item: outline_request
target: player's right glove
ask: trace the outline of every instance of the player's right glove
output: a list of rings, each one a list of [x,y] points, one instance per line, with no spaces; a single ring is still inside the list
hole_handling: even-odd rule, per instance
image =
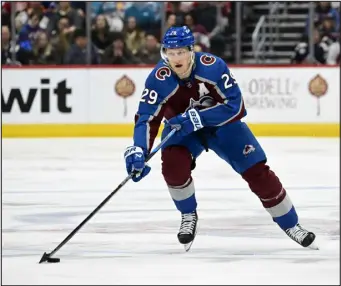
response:
[[[132,181],[136,182],[140,181],[142,178],[149,174],[149,173],[151,169],[148,165],[145,164],[145,156],[143,151],[141,147],[135,146],[128,146],[125,151],[124,156],[126,163],[126,169],[129,175],[133,172],[137,173],[132,177]]]
[[[202,123],[202,121],[198,111],[194,108],[191,109],[189,109],[186,113],[180,114],[170,119],[166,123],[165,128],[174,128],[178,129],[177,135],[182,137],[186,136],[195,131],[199,130],[204,127]]]

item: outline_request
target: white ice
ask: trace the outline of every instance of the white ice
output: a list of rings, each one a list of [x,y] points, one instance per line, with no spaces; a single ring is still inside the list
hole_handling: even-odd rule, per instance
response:
[[[54,256],[61,258],[60,264],[37,264],[43,253],[52,251],[126,176],[123,155],[124,148],[131,143],[130,139],[109,138],[105,139],[3,139],[2,210],[2,284],[38,285],[63,284],[93,285],[112,284],[211,284],[273,284],[312,284],[335,285],[340,284],[339,245],[339,139],[289,138],[271,138],[259,137],[269,159],[268,163],[281,179],[295,205],[302,225],[316,233],[320,251],[305,249],[288,238],[273,222],[242,178],[212,152],[202,154],[193,175],[197,189],[198,211],[200,218],[200,229],[190,252],[185,253],[176,236],[180,222],[180,216],[173,204],[161,174],[160,153],[151,160],[152,173],[139,183],[129,182],[63,247]]]

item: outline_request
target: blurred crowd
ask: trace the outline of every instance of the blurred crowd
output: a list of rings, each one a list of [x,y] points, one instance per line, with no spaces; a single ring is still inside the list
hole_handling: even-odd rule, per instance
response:
[[[1,54],[2,64],[34,65],[47,64],[57,65],[66,64],[86,64],[89,55],[93,64],[156,64],[160,58],[160,43],[162,35],[161,22],[164,17],[167,27],[186,24],[190,27],[194,34],[196,42],[195,51],[209,51],[219,55],[224,54],[224,48],[226,29],[229,24],[229,16],[231,12],[231,2],[166,2],[166,15],[162,15],[162,3],[158,2],[90,2],[91,24],[91,30],[87,30],[86,17],[86,5],[85,1],[74,2],[62,1],[58,2],[44,1],[34,1],[29,2],[16,2],[14,24],[11,20],[11,2],[2,2],[2,31]],[[11,27],[15,27],[15,40],[12,39]],[[89,40],[91,47],[90,54],[86,53]],[[15,54],[16,60],[12,61],[12,54]],[[204,17],[206,21],[199,21]]]
[[[301,64],[308,63],[326,64],[331,65],[340,63],[340,2],[316,2],[315,4],[314,31],[314,58],[309,58],[309,40],[308,36],[309,32],[309,23],[310,19],[307,20],[305,31],[302,36],[302,40],[295,46],[295,54],[292,60],[293,63]]]
[[[160,43],[162,36],[162,20],[165,24],[165,28],[175,25],[188,25],[195,36],[195,51],[204,51],[211,52],[225,59],[224,55],[229,47],[234,21],[235,2],[163,2],[103,2],[90,2],[87,10],[85,1],[63,1],[57,2],[45,1],[15,2],[14,20],[12,21],[11,14],[13,6],[10,2],[2,1],[1,20],[1,56],[2,64],[29,65],[38,65],[87,64],[89,58],[92,64],[156,64],[160,58]],[[292,62],[299,63],[337,64],[340,60],[340,2],[316,2],[314,24],[314,58],[309,57],[309,19],[307,19],[306,27],[301,40],[296,46]],[[11,31],[12,26],[16,32],[13,40]],[[86,50],[90,42],[90,53]],[[90,17],[90,24],[85,20]],[[11,60],[15,54],[15,61]]]

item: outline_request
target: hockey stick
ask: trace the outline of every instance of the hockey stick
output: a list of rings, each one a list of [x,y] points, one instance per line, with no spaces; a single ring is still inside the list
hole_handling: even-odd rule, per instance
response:
[[[51,257],[71,239],[95,214],[110,200],[112,196],[118,192],[132,177],[135,173],[133,172],[125,178],[117,187],[116,189],[112,191],[112,193],[107,196],[82,222],[51,252],[49,253],[44,252],[44,253],[39,263],[47,262],[52,263],[56,263],[60,262],[60,258],[55,258]],[[175,128],[171,130],[171,131],[157,146],[154,150],[153,149],[147,158],[146,158],[145,162],[148,162],[161,148],[175,133],[178,130]]]

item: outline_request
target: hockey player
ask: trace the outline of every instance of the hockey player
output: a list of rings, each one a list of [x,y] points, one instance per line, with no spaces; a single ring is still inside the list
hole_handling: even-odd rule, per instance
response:
[[[182,219],[178,236],[179,243],[184,244],[187,252],[196,236],[198,217],[194,183],[191,173],[195,166],[195,159],[205,150],[211,150],[228,163],[248,184],[252,192],[257,195],[264,208],[268,211],[272,218],[289,237],[304,247],[314,247],[315,234],[306,230],[299,224],[297,214],[292,202],[277,176],[266,164],[267,158],[262,148],[246,124],[240,120],[247,114],[243,102],[241,91],[235,78],[224,61],[218,57],[208,53],[193,52],[194,40],[192,33],[188,27],[170,27],[165,34],[162,43],[161,52],[162,58],[147,78],[135,119],[134,136],[134,145],[126,148],[125,155],[127,173],[136,172],[132,179],[137,182],[147,175],[151,170],[149,166],[145,164],[145,159],[150,151],[162,120],[167,119],[162,135],[162,139],[175,127],[180,128],[162,148],[162,173],[176,207],[181,213]]]

